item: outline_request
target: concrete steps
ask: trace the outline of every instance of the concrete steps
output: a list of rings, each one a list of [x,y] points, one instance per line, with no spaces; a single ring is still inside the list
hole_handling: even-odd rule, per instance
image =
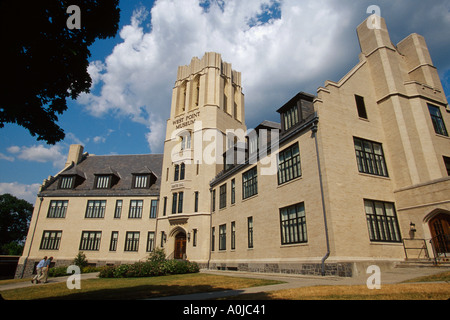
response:
[[[413,259],[407,260],[397,263],[396,262],[395,268],[409,268],[413,267],[418,268],[422,267],[423,268],[431,268],[429,267],[438,268],[440,267],[445,268],[450,268],[450,258],[445,258],[447,259],[441,259],[437,261],[437,263],[432,259]]]

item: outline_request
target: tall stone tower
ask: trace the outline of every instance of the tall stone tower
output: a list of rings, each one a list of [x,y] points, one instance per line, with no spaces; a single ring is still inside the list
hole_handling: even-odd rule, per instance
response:
[[[222,61],[220,54],[209,52],[201,60],[195,57],[188,66],[180,66],[173,91],[171,114],[167,122],[167,126],[161,182],[160,200],[157,229],[157,247],[163,247],[168,258],[187,259],[203,264],[208,263],[210,243],[211,197],[209,183],[223,168],[222,156],[230,144],[235,143],[237,138],[230,132],[240,132],[243,136],[246,131],[244,112],[244,98],[241,85],[241,74],[231,69],[231,64]]]

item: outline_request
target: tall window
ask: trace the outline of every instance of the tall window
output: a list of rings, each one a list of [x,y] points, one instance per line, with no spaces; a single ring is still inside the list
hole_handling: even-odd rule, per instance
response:
[[[121,217],[123,202],[122,200],[118,200],[117,199],[116,204],[114,215],[115,220],[116,219],[120,219]]]
[[[216,190],[214,189],[213,191],[212,189],[211,202],[212,200],[211,207],[213,213],[215,211],[216,201]]]
[[[151,219],[155,219],[157,216],[157,210],[158,204],[158,200],[152,200],[151,203],[150,213],[150,217]]]
[[[148,232],[147,246],[146,251],[148,252],[152,252],[154,248],[155,233],[153,232]]]
[[[233,251],[236,247],[236,225],[234,221],[232,222],[231,223],[231,248]]]
[[[47,213],[47,218],[65,218],[67,210],[68,205],[68,201],[66,200],[52,200],[50,203],[49,208],[48,215]]]
[[[232,179],[231,182],[231,204],[234,204],[235,202],[235,179]]]
[[[195,200],[194,205],[194,212],[198,212],[199,198],[199,193],[197,190],[194,195],[195,199],[193,200]]]
[[[374,142],[354,137],[354,141],[355,149],[359,172],[381,176],[388,177],[388,173],[385,160],[383,149],[381,144]]]
[[[196,247],[197,246],[198,230],[199,229],[193,229],[193,247]]]
[[[294,144],[294,145],[279,153],[278,158],[279,162],[278,167],[278,183],[279,185],[294,179],[301,176],[301,169],[299,149],[298,143]]]
[[[173,193],[172,209],[172,214],[176,214],[177,210],[177,201],[178,195],[177,193]]]
[[[138,218],[136,219],[142,218],[143,204],[143,200],[131,200],[130,203],[130,207],[129,214],[128,218],[133,218],[131,219]]]
[[[111,235],[110,246],[109,251],[115,251],[117,250],[118,236],[118,231],[112,231]]]
[[[183,162],[180,166],[180,176],[179,180],[184,180],[185,178],[185,165]]]
[[[369,233],[369,237],[371,241],[384,242],[401,242],[401,237],[396,214],[394,203],[369,200],[364,200],[365,211]]]
[[[253,217],[248,217],[248,248],[253,248]]]
[[[448,136],[448,133],[441,113],[439,107],[428,104],[428,106],[434,129],[436,133],[441,135]]]
[[[215,227],[212,227],[211,234],[211,251],[214,251],[215,249]]]
[[[364,98],[360,96],[356,95],[355,94],[355,98],[357,107],[358,115],[359,117],[364,119],[368,119]]]
[[[226,224],[219,226],[219,250],[226,250]]]
[[[163,216],[166,216],[167,204],[167,197],[164,197],[163,202]]]
[[[179,175],[180,167],[179,165],[175,165],[174,176],[174,181],[178,181],[179,179]]]
[[[226,184],[225,184],[221,186],[220,187],[220,193],[219,208],[221,209],[226,207]]]
[[[126,233],[125,246],[124,251],[133,252],[137,252],[139,248],[139,242],[140,232],[128,232]]]
[[[62,235],[62,231],[47,231],[45,230],[42,237],[40,247],[41,250],[59,250],[59,247]]]
[[[86,218],[104,218],[105,211],[106,207],[106,200],[89,200],[87,206],[85,217]]]
[[[179,192],[178,195],[178,213],[182,213],[183,211],[183,204],[184,192]]]
[[[243,174],[243,199],[245,199],[258,193],[257,182],[257,167],[255,167],[244,173]]]
[[[307,242],[306,219],[305,214],[304,203],[301,203],[294,205],[280,209],[281,238],[282,245],[287,244],[303,243]]]
[[[100,248],[101,236],[102,232],[100,231],[83,231],[82,233],[79,250],[88,251],[98,251]]]

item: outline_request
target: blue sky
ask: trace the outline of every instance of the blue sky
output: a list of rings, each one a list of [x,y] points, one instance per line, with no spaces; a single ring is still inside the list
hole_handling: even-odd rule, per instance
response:
[[[278,121],[276,110],[299,91],[314,93],[327,80],[337,81],[357,63],[360,51],[355,29],[368,15],[365,9],[374,4],[380,7],[382,16],[386,19],[392,42],[396,44],[411,33],[419,33],[426,38],[434,64],[438,69],[447,98],[450,94],[450,0],[429,1],[407,0],[384,1],[318,0],[177,0],[140,1],[120,1],[121,18],[119,31],[116,38],[98,41],[92,45],[89,71],[93,80],[92,94],[84,94],[76,101],[68,101],[69,109],[58,120],[66,135],[65,140],[53,146],[37,141],[25,129],[11,124],[0,130],[0,194],[8,192],[34,203],[39,184],[50,175],[56,175],[63,167],[70,144],[81,143],[91,155],[161,153],[165,134],[165,123],[169,115],[172,92],[178,65],[188,65],[193,56],[202,57],[206,51],[221,52],[223,60],[232,64],[234,69],[242,72],[243,86],[246,103],[246,120],[248,128],[254,127],[264,120]]]

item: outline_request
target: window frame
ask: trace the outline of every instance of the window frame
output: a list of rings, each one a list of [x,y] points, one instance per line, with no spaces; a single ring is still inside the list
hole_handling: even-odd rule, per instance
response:
[[[227,204],[227,182],[219,187],[219,209],[221,209],[226,208]]]
[[[280,227],[281,245],[290,245],[294,244],[307,243],[308,241],[306,218],[306,215],[304,201],[296,204],[284,207],[279,209]]]
[[[247,220],[247,225],[248,233],[247,231],[248,239],[248,248],[250,249],[254,248],[254,229],[253,222],[254,224],[253,217],[248,217]]]
[[[60,245],[62,237],[62,230],[43,230],[41,241],[39,248],[41,250],[51,250],[55,251],[59,250]],[[48,236],[45,235],[48,234]]]
[[[73,175],[69,175],[71,176],[61,176],[59,180],[58,190],[59,189],[68,190],[76,188],[75,187],[75,176]]]
[[[119,231],[112,231],[111,234],[111,236],[109,250],[111,252],[116,252],[117,250],[118,243]]]
[[[387,166],[386,159],[382,143],[377,142],[357,137],[353,137],[354,143],[354,147],[356,158],[357,166],[360,173],[389,178],[389,172]],[[378,147],[381,154],[376,154],[374,146]],[[370,148],[370,152],[366,151],[366,144],[368,144]],[[357,143],[359,146],[360,150],[357,149]]]
[[[278,186],[288,182],[298,178],[302,176],[301,163],[299,144],[297,141],[296,143],[279,152],[277,159],[278,161],[278,170],[277,174]],[[284,160],[280,160],[282,156]],[[296,153],[293,152],[296,148]]]
[[[133,189],[146,189],[150,188],[150,184],[151,178],[150,174],[133,174],[132,190]]]
[[[140,200],[130,200],[130,203],[128,217],[130,219],[141,219],[143,215],[143,213],[144,201],[139,199]]]
[[[224,225],[219,225],[219,251],[225,251],[226,249],[226,224],[222,224]]]
[[[138,231],[127,231],[125,237],[124,253],[125,252],[138,252],[139,250],[140,232]],[[137,238],[136,236],[137,234]]]
[[[80,251],[99,251],[101,243],[102,231],[82,231],[81,236],[79,248]]]
[[[87,219],[103,219],[105,216],[107,201],[108,200],[89,200],[88,199],[86,208],[85,217]],[[91,207],[90,204],[94,204]]]
[[[154,250],[155,246],[155,232],[153,231],[149,231],[147,235],[147,241],[146,252],[152,252]]]
[[[51,200],[49,204],[47,215],[47,218],[64,219],[66,216],[69,201],[67,200]],[[55,204],[55,206],[52,205]]]
[[[357,108],[358,117],[361,119],[369,120],[368,119],[367,110],[365,102],[363,97],[355,94],[355,100]]]
[[[255,166],[242,174],[242,198],[243,200],[249,198],[258,194],[258,179],[257,166]]]
[[[391,243],[401,243],[402,241],[401,231],[399,226],[397,212],[396,213],[395,203],[377,200],[368,199],[364,199],[363,203],[366,220],[368,231],[369,240],[372,242]],[[390,205],[392,210],[392,215],[387,215],[386,205]],[[382,204],[381,210],[383,210],[382,214],[378,214],[376,204]],[[372,208],[372,213],[368,213],[367,210],[368,207]],[[365,205],[370,203],[370,206]]]
[[[439,135],[448,137],[449,135],[441,112],[440,107],[428,103],[427,105],[435,133]],[[432,109],[436,109],[434,110],[437,111],[437,114],[433,114]]]

